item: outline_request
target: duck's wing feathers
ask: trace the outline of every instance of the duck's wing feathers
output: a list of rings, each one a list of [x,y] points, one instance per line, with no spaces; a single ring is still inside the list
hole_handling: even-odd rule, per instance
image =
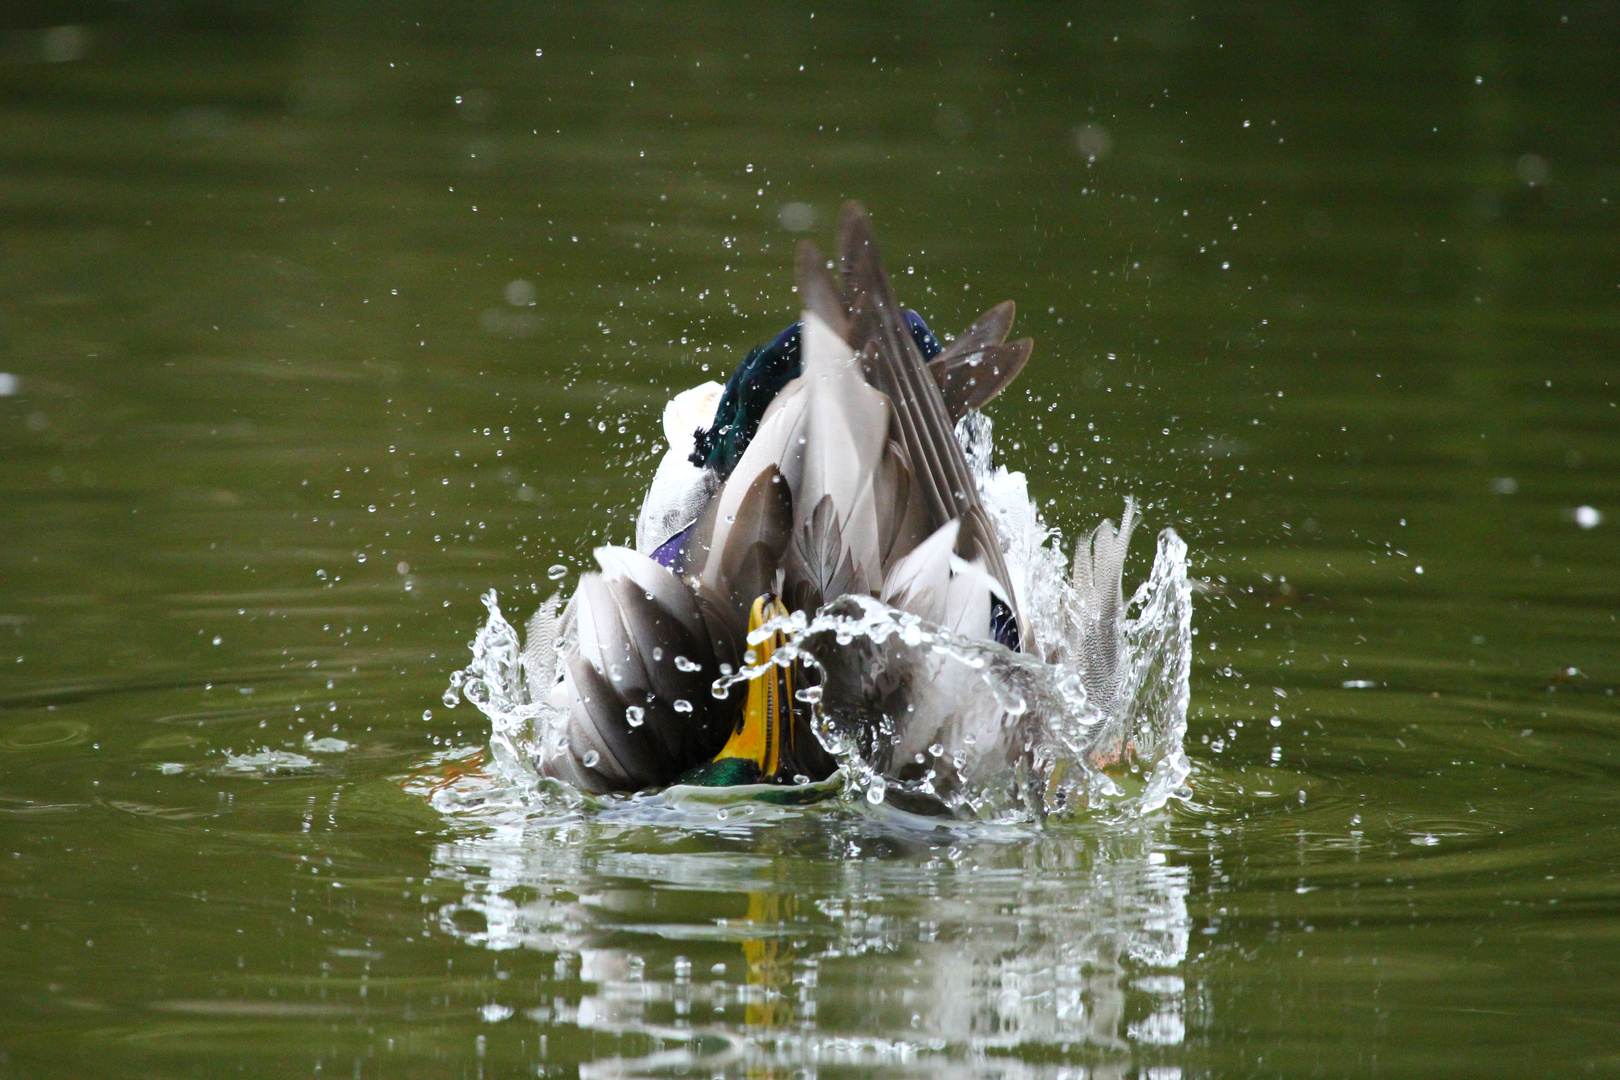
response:
[[[907,328],[880,261],[870,223],[859,203],[846,204],[840,223],[840,257],[852,309],[852,340],[862,342],[858,357],[868,381],[891,401],[915,487],[929,512],[931,531],[953,519],[961,519],[956,552],[969,562],[979,558],[1006,597],[1014,595],[995,529],[983,508],[937,382],[926,369],[923,359]]]
[[[775,461],[749,460],[760,440],[758,435],[719,495],[712,539],[699,579],[725,602],[729,624],[746,626],[749,607],[759,594],[773,590],[794,521],[792,493]]]
[[[812,242],[804,241],[798,247],[796,257],[796,280],[804,313],[814,315],[841,340],[848,343],[851,330],[851,315],[846,297],[838,290],[830,276],[822,253]]]
[[[576,622],[576,643],[562,656],[563,701],[569,713],[559,751],[539,763],[541,770],[591,792],[622,791],[669,783],[686,768],[713,755],[732,726],[730,708],[714,699],[708,688],[720,676],[716,637],[694,592],[654,560],[625,548],[601,548],[595,553],[602,572],[583,575],[571,606]]]
[[[737,545],[732,534],[749,527],[745,505],[761,476],[779,477],[790,528],[771,537],[783,577],[779,591],[809,611],[844,593],[875,593],[882,582],[885,557],[895,544],[897,528],[909,518],[896,499],[910,500],[911,474],[909,463],[895,457],[901,446],[890,437],[893,411],[887,397],[863,380],[846,340],[827,319],[841,319],[841,303],[812,247],[801,254],[800,266],[807,279],[803,292],[809,302],[802,319],[803,373],[785,386],[765,412],[755,436],[719,495],[709,555],[700,580],[738,603],[752,602],[727,580],[728,555]],[[773,587],[761,582],[760,593]]]

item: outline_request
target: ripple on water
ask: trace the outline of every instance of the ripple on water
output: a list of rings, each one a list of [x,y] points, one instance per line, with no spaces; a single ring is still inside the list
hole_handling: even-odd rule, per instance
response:
[[[23,724],[12,728],[0,735],[0,751],[24,753],[52,748],[76,745],[84,742],[89,738],[90,726],[84,722],[64,719],[54,719]]]

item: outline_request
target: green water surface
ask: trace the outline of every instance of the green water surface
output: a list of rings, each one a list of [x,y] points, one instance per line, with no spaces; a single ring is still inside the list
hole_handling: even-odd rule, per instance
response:
[[[0,1077],[965,1076],[1139,1078],[1254,1076],[1511,1076],[1620,1075],[1620,82],[1620,11],[1612,4],[523,4],[152,2],[10,5],[0,16],[0,875]],[[483,718],[440,701],[494,587],[520,618],[605,542],[624,542],[661,449],[661,406],[794,318],[791,253],[850,197],[869,206],[902,299],[947,333],[1009,296],[1037,350],[1016,388],[992,408],[1002,452],[1070,540],[1133,494],[1189,541],[1199,579],[1189,738],[1194,799],[1127,826],[1074,821],[1000,834],[922,833],[852,805],[627,807],[539,821],[509,807],[441,814],[428,792],[464,787]]]

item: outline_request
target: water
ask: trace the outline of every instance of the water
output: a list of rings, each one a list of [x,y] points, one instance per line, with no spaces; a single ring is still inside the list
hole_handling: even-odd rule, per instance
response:
[[[1440,12],[1392,3],[1363,11],[953,8],[947,16],[838,6],[797,13],[352,5],[82,8],[71,28],[0,19],[0,409],[0,706],[0,1075],[926,1074],[1133,1077],[1330,1074],[1511,1076],[1616,1071],[1617,487],[1617,191],[1608,153],[1616,21],[1608,10]],[[870,206],[901,296],[947,332],[1010,295],[1037,350],[1015,390],[993,406],[1000,456],[1070,539],[1137,496],[1146,535],[1174,527],[1211,590],[1193,597],[1189,799],[1131,821],[921,831],[884,804],[749,805],[664,798],[605,808],[516,807],[465,760],[489,735],[481,715],[440,701],[494,590],[523,615],[586,568],[593,545],[629,542],[669,393],[716,375],[791,319],[790,246],[850,196]],[[1126,581],[1146,577],[1151,546],[1138,539]]]

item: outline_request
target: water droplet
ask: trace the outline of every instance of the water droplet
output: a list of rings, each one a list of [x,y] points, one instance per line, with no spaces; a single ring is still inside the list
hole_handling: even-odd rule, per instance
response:
[[[459,697],[455,688],[446,688],[442,698],[444,705],[448,708],[455,708],[459,703]]]
[[[675,655],[673,662],[677,669],[686,672],[696,672],[701,670],[702,665],[681,655]]]
[[[652,651],[652,656],[655,661],[661,661],[663,658],[663,651],[661,647],[655,646]]]
[[[868,802],[875,805],[883,802],[886,794],[886,785],[881,777],[873,777],[866,786],[865,796]]]
[[[421,718],[425,721],[430,721],[432,718],[432,714],[431,709],[425,709]]]
[[[933,756],[936,757],[942,756],[944,752],[944,747],[938,743],[934,743],[928,749],[928,753]]]
[[[676,699],[672,704],[673,709],[679,713],[687,714],[693,712],[693,706],[691,702],[685,699]]]
[[[560,564],[555,564],[548,568],[547,573],[547,577],[554,582],[560,580],[566,576],[568,572],[567,566]]]
[[[582,760],[583,764],[588,768],[594,768],[598,763],[600,759],[600,755],[594,750],[589,750],[583,755]]]
[[[645,709],[639,706],[631,705],[626,708],[625,715],[627,724],[632,728],[638,728],[644,723]]]

